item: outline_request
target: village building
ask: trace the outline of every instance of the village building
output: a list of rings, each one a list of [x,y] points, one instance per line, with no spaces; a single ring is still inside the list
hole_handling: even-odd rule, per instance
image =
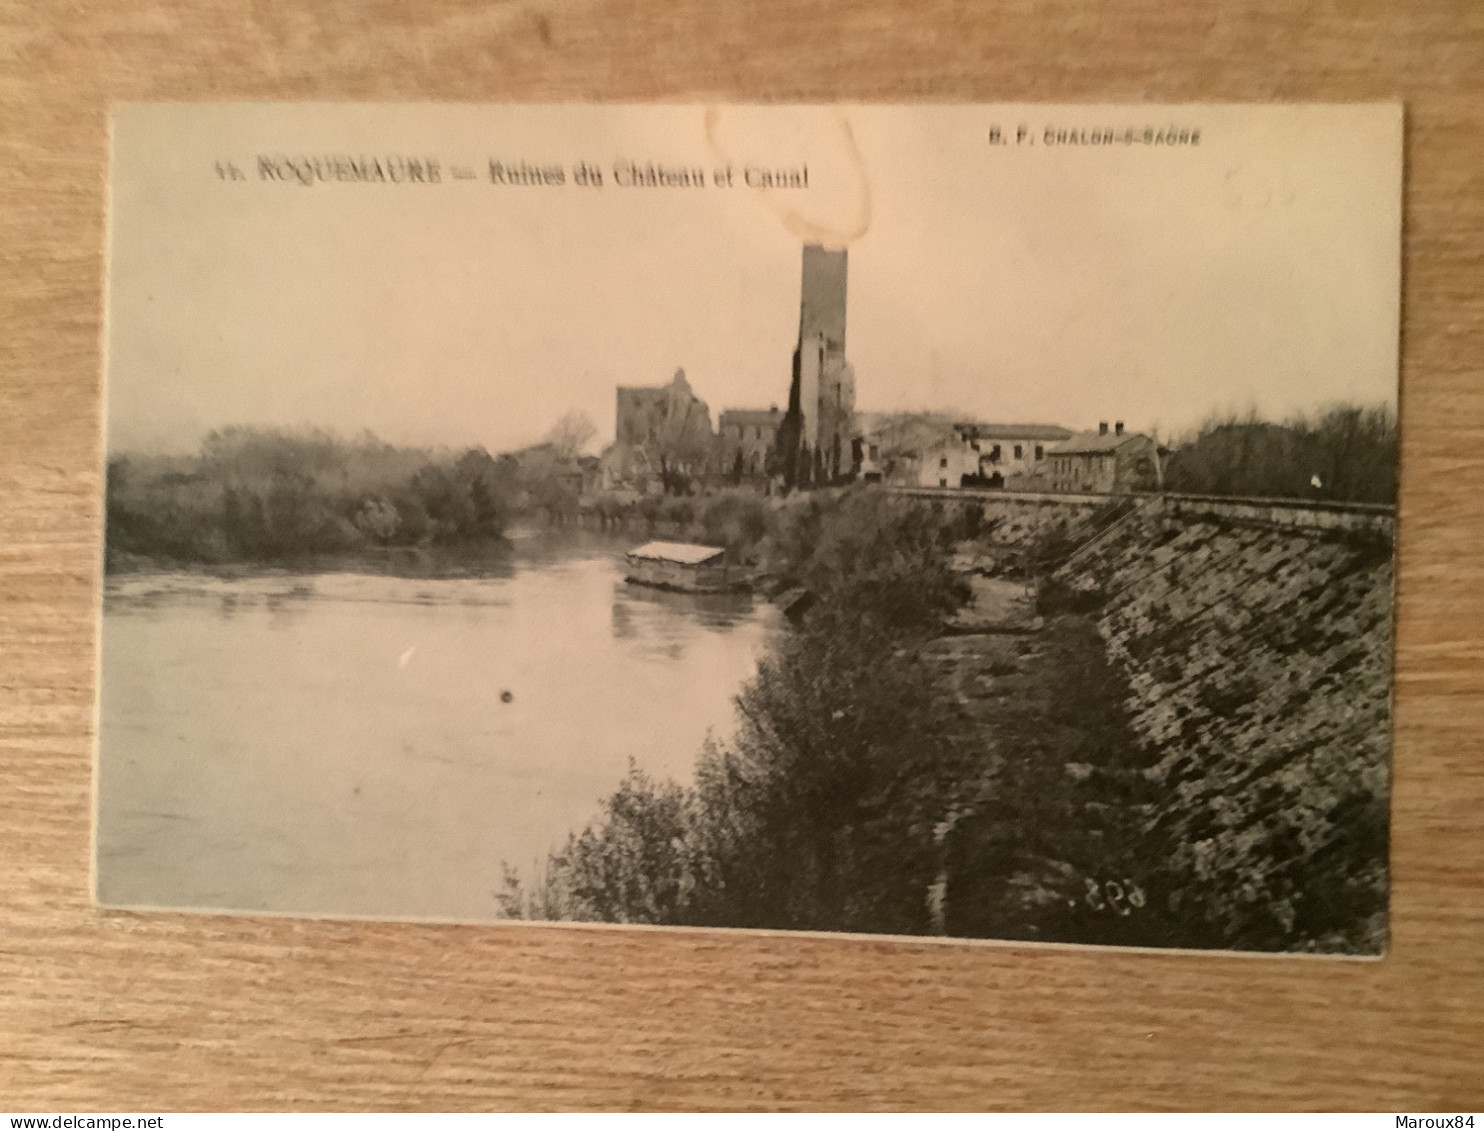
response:
[[[716,470],[723,475],[751,478],[768,474],[770,454],[775,450],[779,428],[784,416],[776,405],[768,409],[729,409],[722,412],[718,419]]]
[[[628,486],[644,491],[663,489],[666,480],[703,475],[714,449],[709,406],[692,391],[683,369],[678,369],[670,383],[657,387],[617,387],[615,442],[602,455],[603,483],[609,488]]]
[[[1005,487],[1024,490],[1045,489],[1049,455],[1055,446],[1070,439],[1074,434],[1068,429],[1053,425],[961,422],[953,425],[950,433],[922,452],[917,464],[917,485],[941,487]]]
[[[579,461],[565,457],[559,447],[548,440],[502,454],[500,461],[511,478],[522,484],[558,484],[576,493],[580,493],[584,486],[583,470]]]
[[[517,486],[517,501],[522,507],[538,503],[552,503],[563,494],[573,501],[598,489],[602,485],[599,457],[583,456],[574,458],[550,441],[542,442],[502,454],[497,462],[506,479]]]
[[[1101,422],[1097,431],[1081,433],[1058,445],[1050,454],[1050,486],[1053,491],[1096,494],[1114,494],[1155,491],[1162,486],[1161,452],[1156,442],[1145,434],[1127,432],[1120,420],[1110,432],[1108,422]]]
[[[952,416],[926,411],[920,412],[858,413],[855,418],[858,434],[853,443],[854,469],[857,477],[867,482],[883,482],[904,486],[918,485],[918,469],[923,452],[944,442],[952,434]]]
[[[858,415],[863,428],[854,445],[857,475],[865,481],[917,487],[1001,487],[1024,490],[1047,490],[1049,455],[1054,446],[1074,436],[1072,430],[1052,424],[989,423],[957,421],[943,414],[927,412]]]

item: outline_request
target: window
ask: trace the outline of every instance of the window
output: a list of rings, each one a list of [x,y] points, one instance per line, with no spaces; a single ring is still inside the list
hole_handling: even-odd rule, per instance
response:
[[[948,461],[947,456],[940,458],[939,465],[940,469],[946,469],[948,465]],[[946,485],[946,480],[942,485]]]
[[[948,487],[948,482],[946,478],[940,478],[938,485],[941,487]]]
[[[1034,456],[1035,460],[1039,461],[1044,459],[1044,446],[1039,444],[1034,446]]]
[[[990,450],[989,457],[991,463],[998,463],[1001,458],[1001,445],[995,443]]]
[[[1013,458],[1020,461],[1023,457],[1023,446],[1016,444],[1013,449]]]
[[[879,459],[879,446],[875,444],[871,444],[869,447],[869,459],[875,461]]]

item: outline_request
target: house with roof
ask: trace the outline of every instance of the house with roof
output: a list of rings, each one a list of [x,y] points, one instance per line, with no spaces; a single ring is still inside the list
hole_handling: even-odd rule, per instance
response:
[[[858,434],[852,441],[852,463],[855,477],[867,482],[886,482],[898,485],[917,485],[921,452],[941,444],[951,433],[953,418],[934,412],[895,412],[891,413],[857,413],[855,418]]]
[[[775,448],[779,426],[785,417],[776,405],[768,409],[728,409],[721,412],[718,422],[716,469],[723,474],[749,478],[767,474],[768,456]]]
[[[1049,453],[1050,489],[1057,492],[1107,494],[1156,491],[1162,486],[1161,452],[1156,442],[1146,434],[1127,432],[1122,421],[1118,421],[1110,432],[1108,422],[1100,422],[1098,430],[1080,433],[1058,445]]]

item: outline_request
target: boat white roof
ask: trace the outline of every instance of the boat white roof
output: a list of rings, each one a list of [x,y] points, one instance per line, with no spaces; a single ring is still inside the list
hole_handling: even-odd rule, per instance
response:
[[[654,541],[645,544],[629,552],[629,557],[668,561],[690,565],[697,565],[711,560],[723,554],[724,548],[694,544],[659,541]]]

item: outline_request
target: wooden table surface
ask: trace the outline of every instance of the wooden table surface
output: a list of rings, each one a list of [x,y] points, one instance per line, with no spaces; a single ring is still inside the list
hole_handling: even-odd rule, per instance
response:
[[[1244,0],[1176,5],[1165,0],[1048,0],[798,3],[787,0],[346,0],[4,1],[0,3],[0,919],[0,1108],[46,1111],[301,1108],[1093,1108],[1250,1107],[1442,1110],[1484,1106],[1484,518],[1484,8],[1477,0]],[[676,100],[730,97],[775,100],[1405,100],[1408,111],[1402,418],[1403,451],[1392,951],[1382,962],[1195,956],[685,933],[423,926],[100,912],[89,905],[90,755],[100,524],[99,340],[107,106],[120,99]]]

